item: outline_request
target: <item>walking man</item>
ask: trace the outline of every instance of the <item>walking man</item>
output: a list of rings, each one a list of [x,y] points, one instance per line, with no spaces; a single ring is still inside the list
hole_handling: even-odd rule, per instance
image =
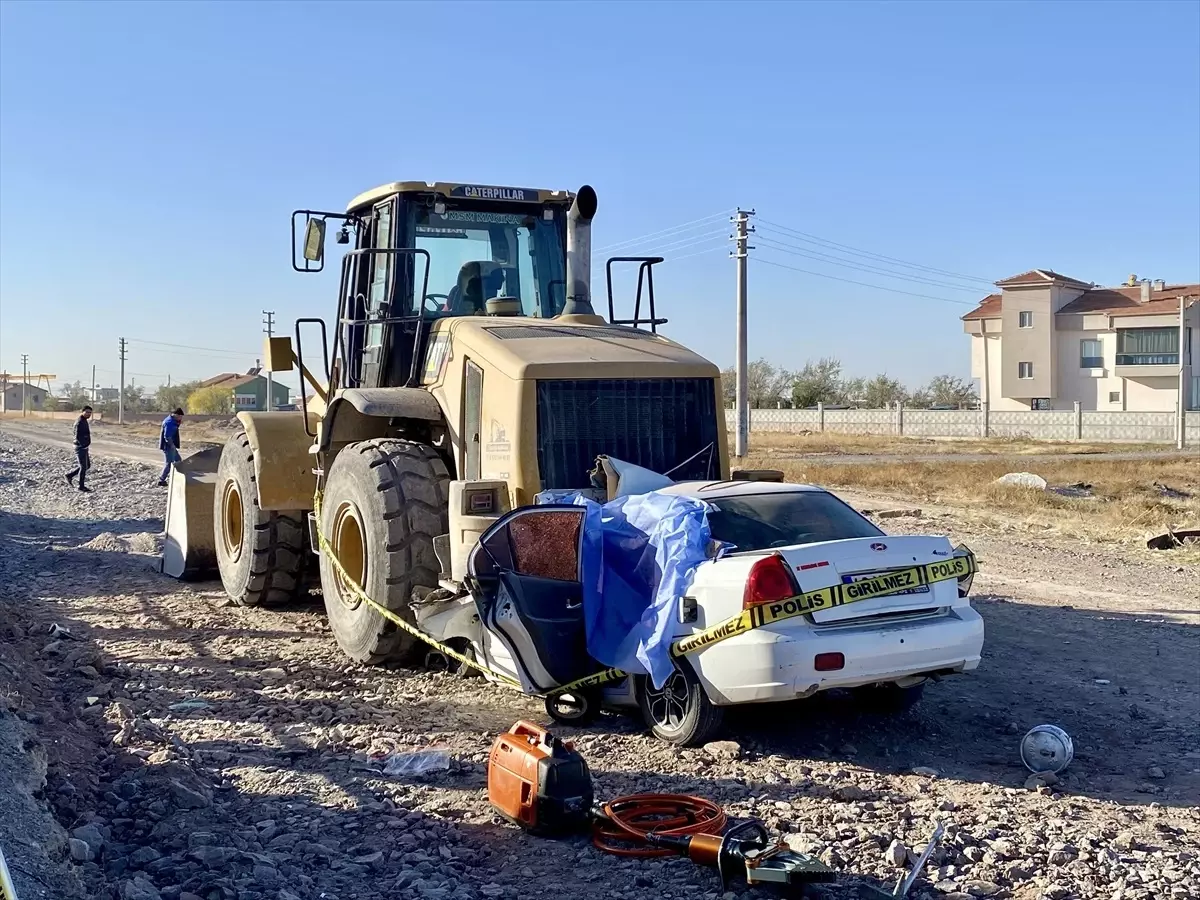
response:
[[[74,447],[77,459],[77,467],[64,475],[68,483],[74,488],[74,479],[78,477],[78,490],[82,492],[92,492],[85,484],[87,472],[90,468],[90,426],[88,422],[92,415],[92,409],[91,405],[85,405],[82,410],[74,425]]]
[[[179,450],[180,444],[180,434],[179,430],[184,414],[182,408],[177,408],[163,420],[160,435],[160,449],[164,455],[165,464],[158,482],[159,486],[166,486],[173,465],[181,461]]]

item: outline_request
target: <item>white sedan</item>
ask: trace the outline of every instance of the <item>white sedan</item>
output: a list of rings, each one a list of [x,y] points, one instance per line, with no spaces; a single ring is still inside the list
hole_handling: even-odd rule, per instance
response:
[[[814,486],[771,482],[682,482],[659,490],[705,501],[712,538],[733,548],[699,565],[679,609],[673,637],[703,641],[708,630],[750,611],[756,625],[684,655],[661,690],[644,677],[625,678],[602,689],[604,706],[638,708],[656,737],[689,746],[710,741],[720,728],[725,706],[791,700],[836,688],[853,688],[884,707],[905,708],[918,700],[928,677],[975,670],[981,659],[984,623],[968,599],[971,577],[913,578],[914,568],[952,568],[962,553],[944,537],[888,535],[829,491]],[[574,563],[563,556],[576,541],[569,537],[556,547],[552,562],[558,572],[496,573],[492,562],[522,556],[522,533],[531,535],[523,555],[536,556],[536,548],[548,546],[546,535],[570,526],[571,512],[533,507],[508,514],[508,524],[483,540],[471,563],[491,600],[479,604],[486,629],[499,639],[481,651],[494,667],[510,672],[530,689],[544,690],[586,674],[589,668],[580,633],[573,653],[551,651],[549,634],[572,635],[579,594],[562,586]],[[855,601],[771,621],[796,596],[838,585]],[[594,702],[567,695],[551,711],[561,722],[583,717]],[[883,596],[868,596],[882,574],[888,582]]]

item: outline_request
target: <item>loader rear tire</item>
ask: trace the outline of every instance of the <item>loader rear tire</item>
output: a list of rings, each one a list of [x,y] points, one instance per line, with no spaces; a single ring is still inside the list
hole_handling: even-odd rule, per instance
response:
[[[245,432],[239,432],[228,441],[220,456],[214,500],[214,526],[217,562],[222,582],[228,596],[239,606],[276,605],[294,600],[301,592],[306,557],[303,512],[264,511],[259,508],[253,452]]]
[[[449,475],[445,463],[432,447],[396,439],[375,439],[347,445],[332,462],[322,498],[320,527],[326,543],[320,555],[322,593],[330,626],[343,652],[360,663],[377,664],[387,661],[408,662],[423,656],[428,647],[361,600],[331,562],[330,551],[334,552],[347,575],[367,596],[411,623],[411,603],[414,587],[436,587],[441,567],[434,549],[434,538],[448,532]]]

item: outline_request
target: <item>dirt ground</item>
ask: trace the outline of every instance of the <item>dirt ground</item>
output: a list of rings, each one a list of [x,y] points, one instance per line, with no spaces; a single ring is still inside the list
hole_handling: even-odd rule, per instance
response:
[[[376,900],[380,898],[731,898],[768,896],[733,884],[724,895],[715,875],[684,862],[627,860],[602,854],[582,839],[547,841],[529,837],[494,818],[486,802],[484,766],[492,739],[519,717],[546,720],[540,703],[475,680],[354,666],[340,655],[325,624],[319,597],[274,611],[230,607],[216,584],[180,584],[154,571],[163,498],[149,466],[99,458],[91,496],[69,492],[61,477],[66,455],[0,429],[0,837],[21,897],[133,900]],[[1200,897],[1200,568],[1127,545],[1086,543],[998,517],[985,523],[942,505],[880,522],[887,532],[945,533],[968,544],[982,561],[973,596],[988,629],[979,671],[930,686],[920,707],[901,716],[873,716],[840,697],[741,710],[729,720],[725,743],[681,751],[652,740],[634,719],[613,715],[586,729],[567,729],[591,764],[600,798],[649,790],[708,796],[736,816],[755,815],[846,875],[814,897],[857,898],[865,884],[890,885],[940,820],[949,832],[911,897],[1141,900]],[[1054,785],[1031,784],[1016,752],[1022,733],[1040,723],[1056,723],[1074,736],[1075,761]],[[449,750],[451,769],[413,780],[382,774],[385,754],[432,746]],[[885,508],[904,498],[844,495],[861,508]]]

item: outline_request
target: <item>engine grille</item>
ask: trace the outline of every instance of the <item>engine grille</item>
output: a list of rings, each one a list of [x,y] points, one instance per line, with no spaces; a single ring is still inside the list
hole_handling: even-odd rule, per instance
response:
[[[670,472],[674,480],[699,480],[720,477],[717,444],[717,413],[713,381],[704,377],[619,380],[544,380],[537,383],[537,450],[542,489],[588,488],[588,475],[598,455],[604,454],[662,473]]]

